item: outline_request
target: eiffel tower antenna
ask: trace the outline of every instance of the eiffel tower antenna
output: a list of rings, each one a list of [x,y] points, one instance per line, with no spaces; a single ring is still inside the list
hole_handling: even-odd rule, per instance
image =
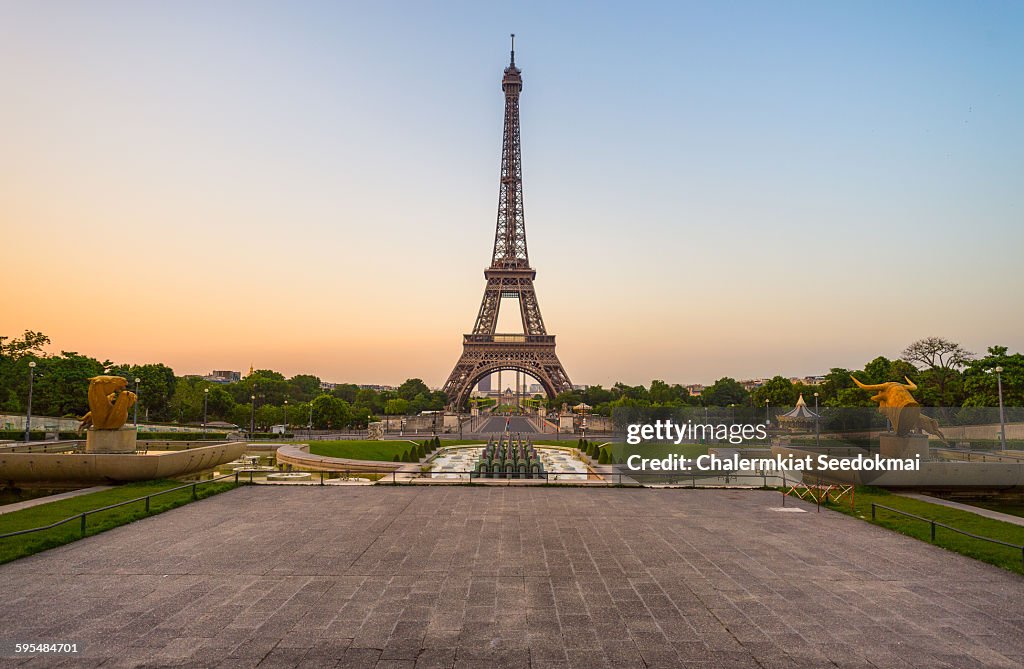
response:
[[[460,409],[466,402],[472,389],[481,378],[495,372],[512,371],[524,373],[537,379],[549,397],[571,389],[571,383],[555,352],[555,336],[546,332],[533,283],[537,272],[530,266],[526,240],[522,180],[519,101],[523,86],[521,74],[514,61],[514,35],[509,66],[505,68],[502,79],[505,107],[497,219],[491,265],[485,270],[486,285],[480,309],[471,334],[464,335],[464,351],[443,388],[453,408]],[[495,332],[502,298],[518,298],[524,334],[505,334]]]

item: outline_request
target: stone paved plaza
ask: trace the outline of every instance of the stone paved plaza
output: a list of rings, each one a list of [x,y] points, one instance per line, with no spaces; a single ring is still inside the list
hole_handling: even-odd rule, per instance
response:
[[[832,512],[779,513],[780,495],[761,491],[408,486],[335,488],[248,486],[1,567],[0,636],[5,639],[85,642],[85,657],[66,661],[66,666],[383,667],[1016,667],[1024,664],[1024,578]],[[61,659],[27,661],[28,666],[57,666]]]

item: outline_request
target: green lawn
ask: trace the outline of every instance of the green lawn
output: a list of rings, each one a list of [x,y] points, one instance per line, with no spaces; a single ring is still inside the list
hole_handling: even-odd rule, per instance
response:
[[[336,441],[315,441],[309,442],[309,449],[312,454],[332,457],[363,460],[382,461],[392,461],[396,455],[400,456],[414,445],[412,441],[362,440],[338,440]],[[478,441],[462,440],[441,440],[442,447],[449,446],[482,443]],[[426,440],[415,440],[416,445]]]
[[[163,480],[120,485],[112,489],[48,503],[22,510],[0,515],[0,534],[47,525],[80,513],[183,485],[182,481]],[[77,519],[52,529],[0,540],[0,563],[78,540],[81,536],[81,522]],[[146,517],[145,502],[140,502],[88,515],[86,521],[86,536],[92,535]],[[155,497],[151,501],[150,514],[159,513],[192,502],[191,488]],[[203,498],[235,487],[234,481],[201,484],[197,488],[197,497]]]
[[[856,505],[852,510],[846,496],[838,502],[828,504],[829,508],[871,522],[871,502],[898,509],[978,535],[1024,546],[1024,527],[983,517],[973,513],[913,499],[902,497],[877,488],[856,488]],[[938,526],[936,533],[936,545],[1018,573],[1024,573],[1021,551],[964,536]],[[930,524],[878,508],[875,524],[930,543]]]

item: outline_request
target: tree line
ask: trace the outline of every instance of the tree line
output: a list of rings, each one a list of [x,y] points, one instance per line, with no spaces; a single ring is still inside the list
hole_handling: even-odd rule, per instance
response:
[[[55,356],[43,353],[51,340],[40,332],[27,331],[19,337],[0,336],[0,412],[22,413],[26,410],[30,362],[37,363],[33,371],[33,414],[56,416],[82,416],[88,409],[87,378],[104,373],[126,377],[132,390],[139,377],[139,420],[198,424],[205,421],[222,421],[248,427],[253,416],[259,430],[275,425],[324,429],[362,428],[380,415],[406,415],[444,408],[447,400],[441,391],[431,391],[420,378],[409,379],[396,389],[381,391],[343,383],[325,391],[318,376],[303,373],[288,378],[274,370],[256,370],[237,383],[215,383],[196,376],[178,376],[165,364],[118,364],[66,350]],[[816,391],[820,405],[828,407],[872,406],[869,393],[854,386],[851,375],[868,384],[911,378],[919,388],[913,394],[925,406],[964,407],[989,407],[998,405],[995,368],[1002,367],[1003,399],[1006,406],[1024,406],[1024,354],[1010,354],[1005,346],[992,346],[980,357],[946,339],[931,337],[911,343],[896,360],[878,356],[859,369],[832,368],[819,385],[805,385],[777,375],[750,392],[734,378],[722,377],[695,397],[683,386],[656,379],[648,386],[617,383],[608,389],[596,384],[584,390],[565,392],[546,402],[553,409],[586,403],[595,414],[608,415],[617,407],[765,407],[792,407],[801,393],[811,405]]]
[[[617,407],[673,407],[696,406],[719,407],[764,407],[767,402],[770,407],[793,407],[801,394],[809,404],[814,404],[814,393],[818,393],[818,405],[829,407],[865,407],[876,406],[870,400],[871,393],[856,387],[850,375],[867,384],[901,381],[907,376],[919,387],[913,394],[922,405],[933,407],[992,407],[998,404],[996,367],[1002,368],[1003,401],[1006,406],[1024,406],[1024,354],[1009,354],[1006,346],[991,346],[983,356],[975,355],[956,343],[939,337],[929,337],[910,344],[894,361],[880,355],[864,365],[862,369],[831,368],[818,385],[807,385],[776,375],[754,390],[748,390],[736,379],[724,377],[704,389],[699,396],[694,396],[683,386],[654,379],[648,387],[617,383],[610,388],[591,386],[585,390],[564,392],[548,402],[549,408],[560,408],[564,402],[571,407],[585,402],[598,415],[609,415]]]
[[[30,363],[34,362],[32,402],[34,415],[81,417],[88,411],[88,378],[102,374],[122,376],[129,380],[129,390],[135,390],[138,377],[139,421],[197,424],[208,422],[222,421],[247,428],[253,419],[257,428],[265,430],[274,425],[323,429],[365,428],[368,422],[378,416],[389,414],[401,415],[444,409],[446,398],[442,392],[432,390],[420,379],[409,379],[396,389],[381,391],[352,384],[338,384],[330,390],[321,389],[321,380],[314,375],[300,374],[288,378],[274,370],[256,370],[236,383],[216,383],[197,376],[178,376],[165,364],[127,364],[95,359],[72,351],[63,351],[54,356],[42,352],[51,340],[42,333],[27,331],[19,337],[0,336],[0,411],[7,413],[24,413],[27,409]]]

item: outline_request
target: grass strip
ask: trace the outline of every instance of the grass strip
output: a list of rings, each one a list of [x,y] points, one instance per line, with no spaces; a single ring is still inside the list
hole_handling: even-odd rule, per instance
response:
[[[826,504],[828,508],[930,543],[931,529],[929,523],[878,508],[875,521],[871,520],[871,504],[875,503],[897,509],[977,535],[1018,545],[1024,545],[1024,526],[987,518],[970,512],[896,495],[882,489],[870,487],[857,487],[855,498],[855,507],[851,509],[848,497]],[[1024,573],[1021,551],[963,535],[938,526],[935,545],[997,566],[1018,573]]]
[[[0,515],[0,534],[48,525],[83,512],[142,497],[183,485],[181,481],[160,480],[119,485],[115,488],[48,503]],[[150,500],[150,513],[146,513],[145,501],[141,501],[112,509],[87,515],[85,536],[90,536],[145,517],[181,506],[192,501],[192,489],[187,488],[176,492],[163,494]],[[78,540],[82,537],[80,521],[76,519],[52,529],[0,539],[0,563],[6,562]],[[199,484],[196,489],[197,497],[201,499],[234,488],[236,483],[229,481]]]

